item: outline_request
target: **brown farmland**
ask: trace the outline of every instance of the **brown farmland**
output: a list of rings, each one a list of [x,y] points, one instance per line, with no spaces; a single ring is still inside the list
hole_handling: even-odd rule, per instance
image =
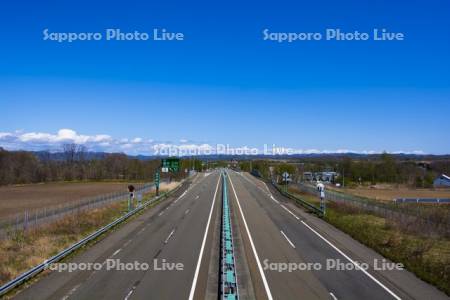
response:
[[[4,186],[0,187],[0,219],[22,212],[26,210],[32,211],[32,210],[64,204],[86,198],[114,192],[126,191],[128,184],[123,182],[99,182],[77,183],[69,183],[65,182],[63,183],[32,184],[17,186]]]

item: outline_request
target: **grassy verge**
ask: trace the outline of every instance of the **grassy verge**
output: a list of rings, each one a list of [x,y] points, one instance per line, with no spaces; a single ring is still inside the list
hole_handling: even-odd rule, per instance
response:
[[[379,253],[385,257],[395,262],[401,263],[409,270],[414,273],[420,278],[434,285],[442,290],[448,295],[450,295],[450,241],[448,238],[415,234],[405,229],[404,224],[399,224],[394,221],[365,212],[349,205],[327,202],[327,213],[324,219],[331,224]],[[317,197],[302,193],[298,190],[292,188],[289,192],[317,206],[320,205]]]
[[[31,229],[25,232],[21,231],[16,231],[10,232],[6,238],[0,241],[0,285],[4,284],[32,267],[41,263],[46,259],[54,255],[102,227],[113,221],[125,213],[127,209],[127,201],[122,201],[88,211],[84,211],[67,216],[54,222]],[[153,192],[145,195],[143,200],[145,201],[155,196]],[[161,193],[168,190],[162,189]]]

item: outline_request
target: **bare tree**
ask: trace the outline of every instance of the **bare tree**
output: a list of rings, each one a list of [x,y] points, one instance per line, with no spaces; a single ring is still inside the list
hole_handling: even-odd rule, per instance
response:
[[[69,143],[71,144],[65,144],[61,147],[63,147],[63,152],[66,163],[70,166],[72,166],[75,160],[77,152],[78,146],[78,145],[74,143]]]

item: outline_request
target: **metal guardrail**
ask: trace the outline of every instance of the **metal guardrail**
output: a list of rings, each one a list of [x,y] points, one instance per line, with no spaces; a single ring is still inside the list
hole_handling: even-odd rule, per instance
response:
[[[222,212],[221,235],[221,271],[220,269],[221,277],[221,299],[231,300],[238,299],[238,292],[236,270],[234,250],[232,235],[232,230],[227,188],[226,174],[222,172],[223,184],[223,193],[222,197],[223,199]]]
[[[147,201],[143,203],[138,207],[112,222],[91,234],[85,238],[81,240],[38,265],[27,271],[0,287],[0,296],[4,295],[16,287],[20,285],[38,274],[48,268],[50,264],[57,262],[68,255],[96,238],[106,232],[110,229],[124,221],[133,215],[142,210],[149,205],[161,199],[166,198],[173,193],[179,189],[182,185],[183,181],[182,181],[179,186],[172,190],[162,194]]]
[[[435,204],[446,203],[450,203],[450,198],[397,198],[393,200],[396,203],[430,203]]]
[[[323,216],[323,213],[321,209],[298,197],[293,195],[290,193],[285,191],[279,187],[276,183],[272,181],[272,185],[284,196],[289,198],[295,201],[310,211],[316,214],[321,217]]]

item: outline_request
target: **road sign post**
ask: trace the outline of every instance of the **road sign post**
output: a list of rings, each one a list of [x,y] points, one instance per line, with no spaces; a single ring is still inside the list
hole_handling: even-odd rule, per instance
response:
[[[166,170],[164,171],[169,172],[175,173],[179,172],[180,166],[180,159],[178,158],[165,158],[167,159],[162,159],[162,170]]]
[[[161,160],[161,168],[162,172],[166,173],[170,173],[168,175],[168,181],[170,184],[171,180],[171,173],[178,173],[180,169],[180,159],[178,158],[166,158]]]
[[[285,185],[285,191],[287,194],[288,190],[289,174],[290,173],[285,172],[282,175]]]
[[[139,193],[138,196],[138,206],[139,208],[142,204],[142,197],[143,199],[142,193]]]
[[[128,190],[130,194],[129,193],[128,204],[128,211],[131,211],[133,209],[133,205],[134,195],[135,187],[133,185],[129,185],[128,188]]]
[[[158,169],[155,174],[154,181],[156,189],[156,196],[159,196],[159,192],[160,178],[160,173],[159,169]]]
[[[325,194],[325,188],[324,184],[320,182],[320,183],[317,184],[317,188],[319,192],[320,202],[320,209],[322,212],[323,216],[325,216],[326,212]]]

